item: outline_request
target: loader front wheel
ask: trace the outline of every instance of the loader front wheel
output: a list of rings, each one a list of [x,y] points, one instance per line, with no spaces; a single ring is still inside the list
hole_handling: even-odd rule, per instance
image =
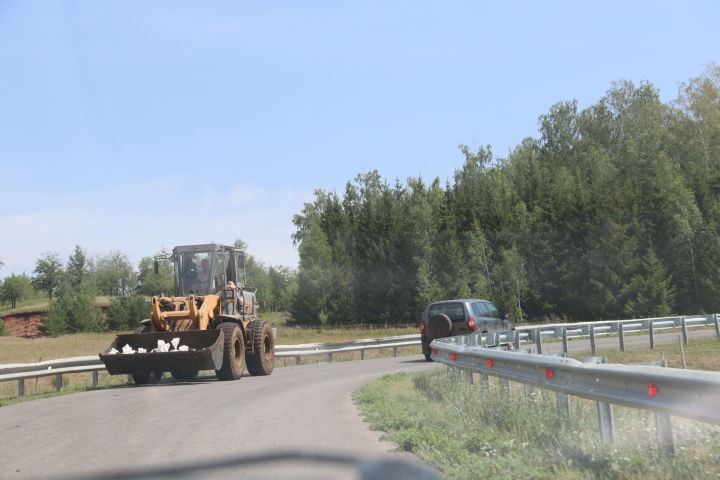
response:
[[[153,384],[157,384],[161,379],[163,374],[162,370],[158,372],[151,372],[133,373],[132,376],[134,383],[138,385]],[[150,328],[151,327],[144,325],[137,328],[134,333],[139,334],[150,333]]]
[[[248,371],[251,375],[268,375],[272,372],[274,365],[274,342],[272,336],[272,331],[270,325],[257,318],[251,325],[249,329],[252,333],[252,340],[253,350],[246,353],[246,360]]]
[[[222,331],[224,336],[223,355],[222,367],[216,371],[216,377],[220,380],[233,380],[238,379],[243,375],[245,364],[245,346],[243,333],[241,328],[237,324],[230,322],[224,322],[219,327]]]
[[[150,372],[148,373],[133,373],[132,376],[133,380],[136,385],[155,384],[159,382],[162,376],[162,372]]]

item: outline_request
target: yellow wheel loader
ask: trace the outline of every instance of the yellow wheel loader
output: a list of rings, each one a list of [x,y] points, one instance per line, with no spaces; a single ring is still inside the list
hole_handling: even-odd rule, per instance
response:
[[[135,333],[118,335],[107,349],[99,355],[110,374],[131,374],[136,384],[156,383],[166,371],[178,380],[189,380],[195,378],[200,370],[214,370],[219,381],[239,379],[246,368],[251,375],[269,375],[274,367],[274,341],[270,325],[257,317],[256,289],[245,286],[245,252],[232,247],[216,244],[176,246],[167,260],[174,263],[175,297],[155,296],[151,302],[151,318],[142,321]],[[158,272],[158,258],[153,268]]]

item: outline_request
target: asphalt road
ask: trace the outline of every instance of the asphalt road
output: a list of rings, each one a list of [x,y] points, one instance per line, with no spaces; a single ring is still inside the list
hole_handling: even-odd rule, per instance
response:
[[[370,431],[359,416],[351,398],[352,391],[382,375],[401,371],[412,372],[434,367],[420,356],[401,357],[278,368],[268,377],[244,377],[238,381],[220,382],[212,378],[190,383],[127,386],[31,401],[0,408],[0,431],[4,433],[0,448],[0,479],[43,478],[76,478],[81,475],[125,469],[143,469],[174,466],[178,463],[211,462],[215,459],[296,450],[313,453],[329,453],[398,458],[417,461],[413,455],[387,452],[394,446],[379,441],[379,434]],[[278,462],[269,467],[243,466],[215,473],[217,478],[355,478],[354,471],[333,465],[322,467],[291,462]],[[206,473],[195,478],[209,478]]]
[[[156,469],[241,456],[264,455],[297,450],[313,454],[335,454],[417,461],[412,455],[388,452],[394,445],[379,441],[380,434],[367,430],[350,398],[352,391],[382,375],[403,371],[412,372],[434,367],[420,356],[412,356],[278,368],[268,377],[245,377],[238,381],[222,382],[209,378],[194,382],[145,386],[126,386],[27,402],[0,408],[0,430],[3,434],[0,446],[0,479],[52,478],[72,478],[121,470]],[[277,461],[265,466],[242,465],[212,473],[205,472],[192,478],[355,478],[355,471],[339,466]],[[648,336],[626,336],[626,347],[647,347]],[[570,341],[570,353],[590,352],[588,340]],[[598,347],[616,349],[619,341],[615,338],[598,338]],[[657,343],[677,342],[677,332],[657,335]],[[545,353],[561,351],[562,342],[546,342],[544,348]],[[690,332],[692,337],[715,335],[712,330]]]

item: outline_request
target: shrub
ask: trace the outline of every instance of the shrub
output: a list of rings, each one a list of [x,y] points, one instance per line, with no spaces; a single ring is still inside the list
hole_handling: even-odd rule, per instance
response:
[[[66,286],[60,290],[55,299],[50,303],[47,314],[43,317],[43,325],[39,327],[39,330],[52,336],[57,336],[62,334],[101,330],[103,325],[100,309],[96,306],[94,295],[82,287],[70,288]]]
[[[147,318],[150,311],[150,305],[146,298],[138,295],[117,296],[112,300],[108,312],[107,325],[110,330],[126,330],[135,328],[143,318]]]

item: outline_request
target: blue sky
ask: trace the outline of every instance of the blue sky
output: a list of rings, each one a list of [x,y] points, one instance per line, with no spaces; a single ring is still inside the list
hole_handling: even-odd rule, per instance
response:
[[[525,137],[537,134],[537,118],[558,101],[577,99],[581,108],[596,102],[616,80],[652,81],[666,102],[676,97],[679,82],[700,74],[709,62],[720,62],[719,1],[562,2],[392,1],[337,2],[131,1],[118,2],[0,0],[0,258],[5,264],[0,277],[33,269],[36,257],[51,249],[66,258],[78,243],[94,256],[118,249],[129,254],[134,262],[164,246],[244,238],[251,253],[270,264],[297,265],[297,253],[291,242],[292,218],[317,188],[340,191],[356,174],[376,169],[387,179],[417,177],[449,179],[463,161],[457,145],[491,145],[500,157]]]

